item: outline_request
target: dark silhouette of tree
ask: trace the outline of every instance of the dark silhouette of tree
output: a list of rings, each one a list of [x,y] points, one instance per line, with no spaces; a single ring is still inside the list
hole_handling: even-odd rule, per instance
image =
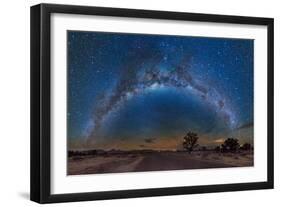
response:
[[[221,152],[227,152],[228,150],[226,145],[224,144],[222,144],[221,147]]]
[[[238,150],[240,145],[239,146],[239,142],[238,139],[234,138],[228,138],[223,142],[225,143],[221,145],[223,153],[224,152],[231,151],[233,152]]]
[[[206,151],[207,149],[207,147],[206,146],[202,146],[201,149],[201,151]]]
[[[221,147],[220,146],[216,146],[214,150],[215,150],[215,152],[219,153],[221,151]]]
[[[241,148],[243,150],[250,150],[252,148],[251,144],[247,143],[244,143]]]
[[[197,134],[193,132],[190,131],[184,136],[183,141],[183,147],[190,153],[192,152],[194,148],[198,146],[197,142],[199,138]]]

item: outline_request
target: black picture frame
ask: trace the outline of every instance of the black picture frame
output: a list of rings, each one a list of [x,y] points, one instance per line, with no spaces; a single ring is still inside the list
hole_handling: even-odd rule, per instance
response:
[[[273,109],[274,77],[273,79],[274,25],[274,20],[270,18],[218,15],[174,12],[130,9],[110,8],[81,6],[46,4],[40,4],[31,7],[31,35],[30,39],[31,43],[31,139],[31,150],[30,155],[31,159],[30,190],[30,199],[35,202],[42,203],[81,201],[125,198],[173,195],[203,193],[231,191],[251,190],[260,189],[269,189],[273,188],[274,172],[273,122],[274,120]],[[208,22],[256,25],[263,25],[267,26],[268,40],[267,57],[268,61],[267,68],[268,77],[267,88],[268,95],[267,99],[268,107],[267,128],[268,126],[267,143],[267,181],[263,182],[255,182],[232,184],[207,185],[199,186],[175,187],[114,191],[77,193],[71,194],[51,194],[50,189],[50,183],[51,179],[50,174],[51,167],[50,152],[51,147],[50,138],[51,116],[50,103],[51,97],[50,82],[51,78],[50,69],[50,51],[50,31],[51,33],[50,16],[53,13],[59,13],[124,17],[175,20],[201,22]]]

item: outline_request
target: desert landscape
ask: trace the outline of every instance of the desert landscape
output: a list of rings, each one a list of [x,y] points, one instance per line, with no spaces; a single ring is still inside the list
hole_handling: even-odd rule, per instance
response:
[[[211,150],[202,151],[200,150],[189,153],[185,151],[160,151],[146,150],[124,151],[115,150],[109,151],[97,151],[73,151],[69,152],[68,169],[68,175],[94,174],[99,173],[111,173],[132,172],[153,171],[172,170],[195,169],[217,168],[236,167],[245,167],[254,165],[253,158],[253,150],[245,150],[237,152],[227,152],[229,153],[218,152]]]

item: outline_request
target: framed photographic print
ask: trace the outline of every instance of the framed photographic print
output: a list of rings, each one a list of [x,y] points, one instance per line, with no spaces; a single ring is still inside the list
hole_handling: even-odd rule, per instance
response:
[[[216,192],[273,188],[273,19],[269,18],[233,16],[95,7],[44,4],[31,7],[31,200],[41,203],[93,200]]]

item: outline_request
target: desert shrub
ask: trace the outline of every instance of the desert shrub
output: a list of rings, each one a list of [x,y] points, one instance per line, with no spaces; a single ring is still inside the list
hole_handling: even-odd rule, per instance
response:
[[[202,146],[201,149],[201,151],[206,151],[207,150],[206,146]]]
[[[239,148],[240,144],[239,146],[239,142],[238,139],[234,138],[227,138],[221,146],[221,151],[224,152],[236,152]]]
[[[221,152],[221,147],[220,146],[216,146],[214,149],[214,151],[218,153]]]
[[[251,144],[247,143],[244,143],[241,148],[241,150],[251,150],[252,147]]]

